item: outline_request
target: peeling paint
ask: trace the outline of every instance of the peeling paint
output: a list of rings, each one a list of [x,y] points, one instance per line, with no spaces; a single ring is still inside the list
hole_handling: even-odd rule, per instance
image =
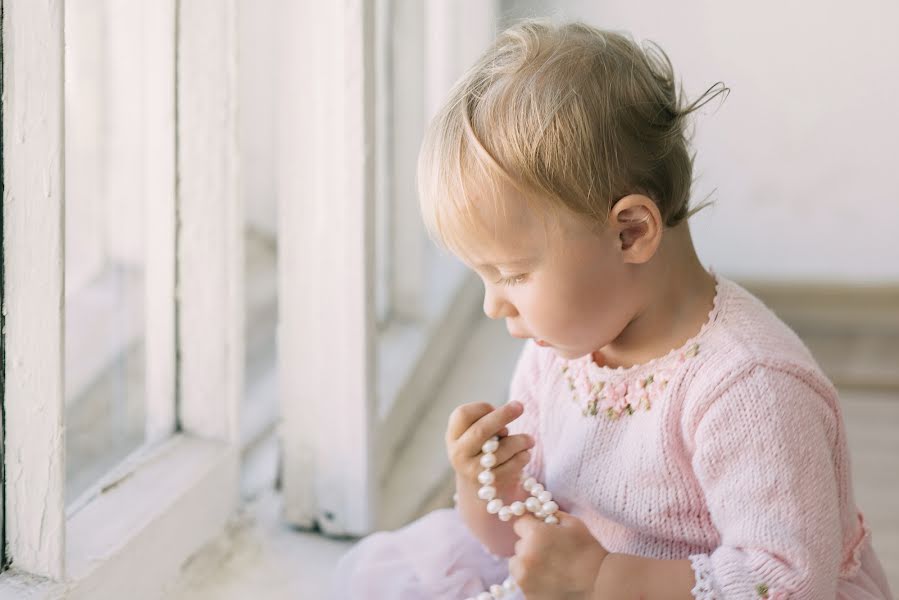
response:
[[[3,31],[28,32],[28,35],[4,35],[3,84],[3,141],[16,140],[15,152],[5,152],[3,161],[4,323],[4,407],[7,559],[16,567],[37,575],[61,579],[64,575],[64,473],[62,416],[63,244],[62,156],[63,146],[63,0],[3,0]]]

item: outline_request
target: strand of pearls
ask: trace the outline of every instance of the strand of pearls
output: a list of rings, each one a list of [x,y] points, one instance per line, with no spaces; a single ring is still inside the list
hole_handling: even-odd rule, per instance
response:
[[[507,506],[502,499],[497,497],[497,491],[494,485],[496,476],[491,470],[497,463],[495,452],[499,446],[499,438],[495,436],[483,444],[480,464],[484,469],[478,476],[478,481],[482,486],[478,491],[478,497],[487,502],[486,509],[488,513],[497,515],[501,521],[508,521],[514,516],[521,516],[528,512],[550,524],[558,524],[559,521],[555,514],[559,507],[553,499],[552,494],[532,477],[525,478],[522,482],[523,488],[531,494],[525,502],[516,501]],[[491,585],[488,590],[465,600],[498,600],[515,591],[517,585],[510,575],[500,584]]]

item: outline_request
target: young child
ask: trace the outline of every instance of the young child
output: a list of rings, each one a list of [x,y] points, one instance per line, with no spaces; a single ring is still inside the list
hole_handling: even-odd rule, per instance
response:
[[[464,404],[451,415],[446,434],[448,454],[456,473],[457,507],[436,511],[399,530],[373,534],[354,547],[337,568],[336,598],[418,600],[479,598],[576,599],[882,599],[892,597],[861,513],[854,502],[845,430],[836,391],[797,336],[746,290],[719,274],[706,272],[695,253],[688,226],[692,165],[685,133],[687,116],[726,87],[684,106],[665,52],[636,45],[629,37],[583,25],[525,21],[505,31],[458,84],[428,130],[418,165],[423,215],[431,233],[480,276],[485,284],[484,312],[493,319],[504,319],[511,336],[527,339],[511,383],[510,402],[496,409],[485,403]],[[504,521],[484,508],[495,494],[506,505],[529,497],[521,484],[522,469],[552,492],[558,525],[528,513]],[[493,454],[496,464],[485,470],[484,454]],[[481,447],[496,435],[499,448]],[[518,587],[503,583],[510,571]]]

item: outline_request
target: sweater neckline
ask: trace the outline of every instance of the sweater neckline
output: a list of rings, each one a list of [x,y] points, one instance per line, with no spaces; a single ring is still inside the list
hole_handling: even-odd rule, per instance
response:
[[[629,367],[614,367],[600,366],[594,361],[591,353],[576,359],[565,361],[566,368],[575,367],[577,371],[586,372],[592,381],[624,378],[651,370],[657,370],[662,366],[679,360],[687,354],[695,353],[701,341],[712,327],[720,318],[728,289],[727,281],[711,268],[710,273],[715,280],[715,292],[712,306],[705,321],[698,331],[684,343],[664,354],[645,362],[635,364]]]

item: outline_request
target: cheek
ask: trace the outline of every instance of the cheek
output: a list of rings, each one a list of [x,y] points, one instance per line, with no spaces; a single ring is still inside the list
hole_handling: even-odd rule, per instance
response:
[[[595,316],[598,298],[598,290],[569,278],[546,278],[541,284],[530,291],[519,306],[521,311],[536,329],[536,333],[542,333],[549,336],[563,336],[569,338],[576,335],[578,331],[584,329],[585,321]]]
[[[567,283],[558,285],[555,289],[558,313],[556,318],[560,327],[567,330],[576,338],[584,337],[583,341],[594,343],[601,339],[614,338],[626,325],[631,308],[628,304],[628,296],[624,286],[612,284],[594,276],[593,278],[569,279]]]

